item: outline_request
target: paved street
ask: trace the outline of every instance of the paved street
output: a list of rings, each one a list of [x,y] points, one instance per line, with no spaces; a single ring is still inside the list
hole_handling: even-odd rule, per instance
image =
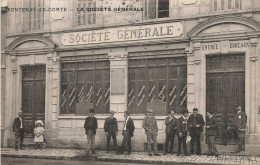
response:
[[[12,148],[1,148],[1,155],[2,159],[14,161],[10,163],[15,163],[20,161],[15,161],[16,159],[13,160],[13,158],[27,158],[25,159],[21,159],[22,163],[28,159],[37,158],[38,160],[40,159],[48,160],[52,159],[55,160],[65,160],[60,162],[80,161],[78,162],[80,163],[88,161],[114,162],[109,164],[122,163],[128,163],[135,164],[133,163],[141,164],[139,163],[146,164],[176,164],[189,165],[194,164],[199,165],[204,164],[204,165],[208,164],[213,165],[221,164],[230,165],[235,165],[242,164],[240,165],[253,164],[260,164],[260,157],[251,155],[229,155],[227,154],[223,155],[219,155],[218,157],[203,155],[199,156],[197,155],[183,156],[169,155],[155,156],[151,157],[145,152],[134,152],[130,155],[117,155],[111,151],[108,155],[105,151],[96,151],[99,153],[95,155],[95,158],[89,158],[85,156],[87,150],[77,149],[61,149],[49,148],[38,150],[31,148],[27,148],[24,150],[16,151]],[[36,161],[38,165],[38,162],[42,163],[42,161]]]
[[[95,165],[111,165],[111,162],[106,162],[88,161],[82,161],[64,160],[53,160],[43,159],[21,158],[20,158],[2,157],[1,162],[2,165],[29,165],[27,164],[34,165],[70,165],[84,165],[88,164]],[[130,163],[119,163],[113,162],[113,164],[118,165],[126,165]],[[139,164],[131,163],[131,165],[137,165]],[[146,165],[145,163],[144,165]]]

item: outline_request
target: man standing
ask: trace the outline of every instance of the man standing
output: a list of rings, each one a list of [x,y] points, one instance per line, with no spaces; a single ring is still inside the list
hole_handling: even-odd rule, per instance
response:
[[[22,111],[18,112],[18,116],[20,116],[14,119],[13,127],[13,131],[15,135],[15,150],[18,151],[18,144],[20,140],[20,149],[25,149],[23,148],[23,144],[24,132],[25,132],[24,127],[23,117],[23,113]]]
[[[118,127],[117,120],[118,119],[114,118],[114,115],[115,111],[111,110],[110,113],[110,117],[106,118],[104,125],[104,129],[107,137],[107,153],[109,153],[110,147],[111,136],[113,139],[113,143],[116,151],[117,149],[117,141],[116,137],[118,134]]]
[[[182,112],[183,115],[179,118],[178,117],[177,125],[178,141],[178,147],[177,156],[180,156],[181,151],[181,147],[183,144],[184,155],[187,156],[188,156],[186,140],[187,140],[187,137],[189,134],[187,120],[188,122],[188,117],[189,111],[184,109]]]
[[[151,141],[153,141],[154,155],[159,156],[160,156],[160,155],[157,150],[157,141],[158,129],[157,122],[155,118],[152,114],[153,114],[153,110],[152,109],[148,109],[147,116],[143,119],[143,123],[142,125],[145,130],[146,135],[147,137],[147,141],[149,156],[152,156],[151,149]]]
[[[201,132],[203,131],[203,127],[205,124],[204,120],[201,114],[198,114],[198,109],[196,108],[193,109],[193,114],[191,114],[188,120],[188,126],[190,131],[191,141],[191,151],[190,149],[191,154],[194,154],[194,143],[196,143],[196,154],[199,155],[201,154],[201,149],[200,140]]]
[[[91,155],[90,156],[93,154],[96,154],[94,147],[95,142],[95,138],[96,130],[98,127],[97,119],[94,116],[95,112],[94,114],[94,109],[90,109],[89,114],[89,115],[90,116],[86,117],[84,126],[85,130],[85,134],[87,134],[87,138],[88,142],[87,147],[87,155]]]
[[[237,112],[234,117],[233,120],[233,127],[235,130],[238,136],[239,141],[238,146],[237,152],[244,151],[245,151],[245,132],[247,121],[247,117],[246,113],[242,111],[242,108],[239,104],[236,109],[237,111]]]
[[[166,117],[165,122],[166,127],[165,131],[166,135],[165,146],[165,152],[162,154],[165,155],[169,152],[167,151],[169,151],[170,154],[173,154],[173,150],[174,140],[177,129],[177,120],[174,116],[174,112],[172,109],[170,112],[169,110],[168,117]],[[169,141],[170,143],[170,149],[168,150],[169,146]]]
[[[121,151],[119,152],[123,153],[125,149],[125,144],[127,144],[127,149],[129,156],[131,153],[131,138],[135,135],[133,135],[135,127],[134,124],[133,120],[129,117],[129,112],[125,111],[124,114],[125,120],[122,134],[123,136]]]
[[[208,155],[213,155],[217,156],[218,154],[217,148],[216,147],[214,143],[215,142],[215,138],[218,126],[217,127],[217,122],[215,117],[211,111],[209,111],[207,112],[206,125],[206,140],[208,147],[209,152]]]

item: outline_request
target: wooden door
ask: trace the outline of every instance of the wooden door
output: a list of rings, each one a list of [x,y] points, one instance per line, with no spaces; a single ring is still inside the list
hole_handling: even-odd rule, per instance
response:
[[[35,121],[38,120],[42,120],[44,124],[45,122],[45,67],[44,65],[41,65],[37,66],[30,66],[22,67],[22,110],[24,113],[24,118],[25,136],[30,137],[34,136],[33,135],[33,131],[35,127]]]
[[[234,136],[234,132],[228,131],[227,128],[231,125],[232,119],[234,115],[237,103],[244,107],[245,105],[245,83],[244,60],[244,55],[231,55],[229,56],[212,56],[207,58],[207,79],[206,81],[207,85],[207,89],[206,105],[207,111],[213,111],[217,117],[218,123],[218,130],[216,138],[217,143],[226,144],[231,143],[235,143],[238,139]]]

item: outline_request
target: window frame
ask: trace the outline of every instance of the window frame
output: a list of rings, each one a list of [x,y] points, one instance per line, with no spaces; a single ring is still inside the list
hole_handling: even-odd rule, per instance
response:
[[[91,95],[92,99],[93,99],[92,104],[93,104],[93,108],[96,109],[96,104],[97,100],[95,96],[94,96],[97,82],[101,83],[100,82],[96,80],[95,76],[96,76],[97,71],[101,70],[105,70],[109,72],[110,73],[110,61],[108,60],[100,60],[94,61],[90,60],[92,61],[80,61],[66,62],[68,61],[61,62],[61,66],[60,73],[61,73],[60,80],[60,104],[59,102],[60,108],[60,115],[69,115],[82,116],[82,114],[77,113],[77,107],[78,100],[80,97],[78,96],[81,89],[80,88],[80,82],[81,84],[79,77],[79,72],[86,71],[92,71],[92,76],[93,80],[92,85],[93,91]],[[73,75],[74,73],[75,78],[75,82],[70,83],[70,84],[74,84],[75,86],[75,103],[72,104],[75,104],[72,110],[68,109],[66,111],[65,107],[63,112],[62,106],[63,96],[62,89],[63,91],[63,85],[67,85],[69,84],[68,82],[64,82],[63,80],[62,73],[65,72],[72,72]],[[105,114],[109,113],[110,95],[110,74],[107,75],[109,76],[108,81],[104,81],[103,83],[108,83],[109,85],[108,89],[109,89],[108,95],[107,100],[108,98],[108,104],[107,102],[108,107],[107,109],[103,109],[103,111],[99,113],[99,111],[94,112],[97,114]],[[93,64],[93,68],[92,69],[86,68],[79,68],[77,65],[81,63],[91,63]],[[75,68],[73,69],[63,69],[62,66],[64,64],[75,64]],[[102,67],[97,67],[97,63],[100,62],[108,63],[108,66]],[[66,90],[67,89],[70,87],[66,86]]]
[[[170,17],[170,0],[168,0],[168,10],[160,10],[159,12],[159,1],[161,0],[143,0],[143,4],[145,9],[143,12],[142,16],[142,20],[146,20],[161,19]],[[149,7],[150,7],[149,5],[151,1],[155,1],[155,17],[153,18],[149,18]],[[168,16],[164,17],[160,17],[159,19],[159,13],[162,12],[166,12],[164,11],[168,11]]]
[[[75,18],[76,20],[76,26],[79,27],[88,26],[92,26],[97,24],[97,11],[88,11],[85,9],[90,8],[96,8],[98,3],[97,4],[97,0],[77,0],[76,7],[79,9],[83,8],[84,9],[83,11],[79,10],[80,11],[76,10]],[[91,6],[89,6],[87,5],[91,3]],[[88,22],[90,22],[89,20],[91,19],[91,23]],[[93,5],[94,2],[94,7]],[[82,5],[84,6],[81,6]]]
[[[217,0],[212,0],[212,6],[211,4],[213,14],[214,13],[219,12],[232,11],[241,10],[242,8],[242,0]],[[236,9],[236,2],[238,2],[238,6]],[[229,2],[231,2],[231,5],[229,9],[229,6]],[[221,5],[222,1],[224,2],[223,6],[222,7],[222,3]],[[217,2],[217,7],[215,4],[215,2]],[[223,7],[223,10],[222,8]],[[216,11],[215,9],[216,8]]]

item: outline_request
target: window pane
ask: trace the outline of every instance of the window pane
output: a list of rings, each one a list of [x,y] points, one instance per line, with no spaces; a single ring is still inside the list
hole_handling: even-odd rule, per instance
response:
[[[169,16],[169,0],[159,0],[158,3],[158,18],[170,17]]]
[[[95,8],[96,6],[96,1],[94,0],[78,0],[78,8],[82,8],[83,9],[82,11],[78,11],[77,14],[78,24],[79,26],[84,25],[91,25],[96,23],[96,12],[94,11],[87,11],[88,8]]]

